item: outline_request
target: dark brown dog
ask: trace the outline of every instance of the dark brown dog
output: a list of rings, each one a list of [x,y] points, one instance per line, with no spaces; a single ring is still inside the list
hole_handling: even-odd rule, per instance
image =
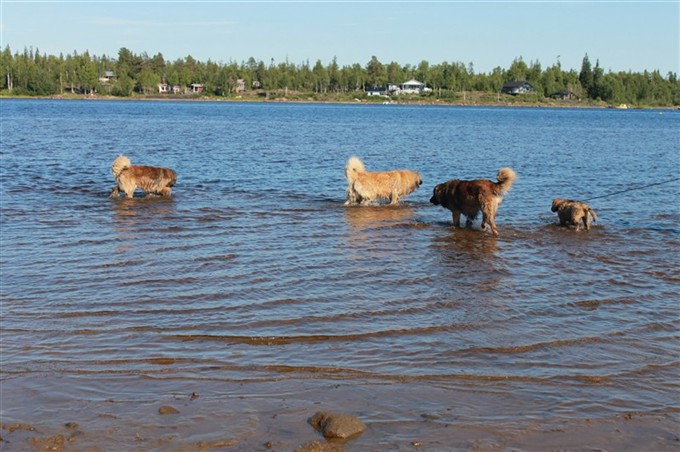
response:
[[[592,217],[593,221],[597,221],[597,217],[594,210],[592,210],[588,204],[582,202],[558,198],[557,198],[552,201],[551,211],[559,213],[558,214],[561,226],[568,226],[570,223],[574,225],[577,232],[580,228],[581,221],[585,230],[590,230],[590,217]]]
[[[114,198],[119,196],[120,191],[124,192],[127,198],[132,198],[136,188],[140,188],[146,193],[164,196],[170,196],[172,188],[176,182],[177,176],[174,170],[168,168],[132,165],[129,159],[121,154],[112,164],[112,172],[117,184],[113,189],[110,196]]]
[[[466,226],[470,227],[481,209],[483,215],[482,224],[482,230],[488,225],[494,236],[499,236],[495,221],[495,217],[498,207],[502,201],[503,197],[511,187],[517,176],[511,168],[502,168],[497,175],[498,183],[487,179],[471,180],[452,180],[435,186],[430,202],[448,209],[452,212],[452,219],[454,226],[460,227],[460,214],[466,215]]]

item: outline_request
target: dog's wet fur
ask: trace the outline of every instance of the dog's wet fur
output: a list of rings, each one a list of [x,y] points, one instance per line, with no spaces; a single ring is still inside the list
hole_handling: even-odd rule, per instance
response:
[[[375,172],[366,171],[364,164],[359,158],[353,156],[347,162],[345,169],[345,176],[348,182],[346,205],[363,205],[372,204],[388,199],[390,204],[395,205],[404,197],[416,190],[422,183],[422,178],[418,172],[404,169]]]
[[[497,210],[505,195],[511,187],[517,177],[515,172],[510,168],[502,168],[497,175],[497,183],[487,179],[469,180],[450,180],[435,186],[430,202],[435,205],[440,205],[452,212],[452,221],[455,227],[460,227],[460,217],[462,213],[466,218],[466,227],[470,227],[480,211],[482,212],[482,229],[489,227],[494,236],[499,235],[495,220]]]
[[[170,196],[172,189],[176,182],[177,176],[174,170],[167,168],[160,167],[132,165],[130,159],[123,155],[121,155],[114,160],[112,167],[112,172],[117,184],[111,192],[110,197],[114,198],[118,197],[121,191],[125,194],[127,198],[132,198],[136,189],[139,188],[148,194],[164,196]]]
[[[588,204],[583,202],[559,198],[555,198],[552,202],[551,212],[557,212],[561,227],[562,226],[574,225],[576,231],[579,231],[582,223],[584,229],[589,230],[591,225],[590,220],[597,221],[597,217],[595,212]]]

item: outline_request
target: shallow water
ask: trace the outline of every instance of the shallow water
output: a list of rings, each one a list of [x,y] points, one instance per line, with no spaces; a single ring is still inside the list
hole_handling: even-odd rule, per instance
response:
[[[413,422],[419,435],[429,434],[421,413],[464,427],[526,428],[539,422],[605,418],[632,411],[677,415],[680,409],[678,315],[680,220],[679,143],[680,112],[560,109],[109,101],[1,100],[2,112],[2,423],[29,422],[53,433],[70,416],[97,433],[96,445],[123,444],[106,429],[145,432],[145,448],[167,447],[147,440],[182,431],[170,444],[186,445],[228,435],[236,448],[282,413],[302,419],[302,426],[266,430],[277,440],[293,445],[318,436],[303,420],[321,406],[358,415],[372,428],[353,443],[368,448],[390,437],[394,448],[410,444]],[[502,166],[511,166],[520,176],[498,211],[499,238],[479,230],[479,219],[471,230],[451,228],[449,212],[428,202],[434,184],[450,179],[493,178]],[[407,168],[421,172],[425,184],[398,206],[344,207],[344,162],[355,153],[372,170]],[[179,175],[172,198],[108,199],[113,183],[109,165],[122,152],[135,163],[173,167]],[[589,233],[560,228],[549,206],[554,196],[588,200],[600,219]],[[154,418],[160,405],[175,402],[189,414],[171,426]],[[202,396],[187,403],[186,395],[196,391]]]

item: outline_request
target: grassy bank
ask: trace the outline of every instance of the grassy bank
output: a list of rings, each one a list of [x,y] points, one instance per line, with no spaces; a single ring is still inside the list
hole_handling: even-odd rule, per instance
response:
[[[446,97],[439,97],[433,93],[426,95],[369,96],[362,92],[340,93],[318,93],[300,92],[289,90],[272,90],[270,91],[252,91],[224,96],[213,96],[202,94],[162,94],[144,95],[136,93],[127,97],[120,97],[108,95],[81,95],[68,93],[48,97],[32,96],[16,96],[6,91],[0,91],[0,98],[27,98],[121,100],[221,101],[244,102],[288,102],[311,103],[343,103],[421,105],[485,106],[588,108],[620,108],[620,105],[612,105],[602,101],[562,99],[547,98],[533,94],[520,95],[516,96],[475,91],[460,92]],[[642,105],[627,105],[628,108],[677,108]]]

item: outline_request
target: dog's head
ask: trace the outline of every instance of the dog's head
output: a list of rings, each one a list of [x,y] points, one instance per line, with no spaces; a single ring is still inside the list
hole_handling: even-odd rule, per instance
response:
[[[434,187],[432,196],[430,202],[435,205],[442,205],[443,207],[447,207],[448,201],[455,191],[457,186],[460,181],[456,180],[450,180],[450,181],[443,183],[438,184]]]
[[[444,184],[439,184],[434,187],[432,196],[430,199],[430,203],[431,203],[435,205],[440,205],[441,203],[440,199],[442,190],[443,190]]]
[[[555,198],[554,200],[553,198],[552,204],[551,211],[554,212],[558,211],[567,201],[567,200],[559,198]]]

